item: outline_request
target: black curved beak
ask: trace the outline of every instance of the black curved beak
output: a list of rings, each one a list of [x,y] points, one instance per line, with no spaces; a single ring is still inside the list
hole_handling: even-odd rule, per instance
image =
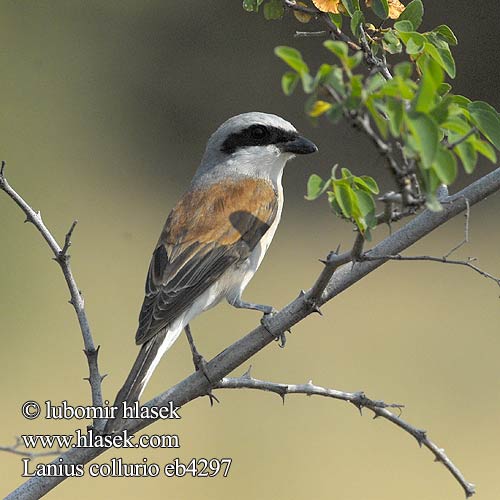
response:
[[[290,141],[286,142],[283,146],[283,151],[295,154],[310,154],[318,151],[317,146],[311,141],[301,136],[297,136],[296,138]]]

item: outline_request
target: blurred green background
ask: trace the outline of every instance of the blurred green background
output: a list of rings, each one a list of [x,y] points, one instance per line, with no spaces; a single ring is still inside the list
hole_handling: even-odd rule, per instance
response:
[[[367,139],[344,126],[314,128],[302,114],[303,97],[284,98],[278,84],[284,67],[272,53],[278,43],[299,46],[313,64],[328,56],[317,39],[295,40],[292,33],[298,26],[291,17],[272,23],[242,10],[241,2],[65,1],[56,0],[1,3],[1,158],[6,159],[9,182],[38,210],[60,241],[74,218],[79,220],[71,250],[73,270],[83,291],[95,341],[101,345],[101,370],[108,375],[103,384],[106,399],[113,399],[138,352],[133,340],[150,255],[166,216],[195,171],[209,134],[229,116],[251,110],[274,112],[286,117],[321,147],[317,155],[296,160],[288,166],[284,181],[287,200],[281,225],[267,258],[244,296],[249,300],[283,306],[311,284],[321,267],[317,261],[340,242],[345,249],[353,239],[350,227],[332,216],[324,203],[304,201],[305,181],[312,171],[325,175],[336,161],[354,171],[384,179],[384,166]],[[372,397],[406,404],[403,417],[428,431],[477,487],[481,500],[494,500],[500,497],[499,298],[495,285],[464,269],[429,263],[393,263],[383,267],[324,307],[324,317],[312,316],[295,328],[283,351],[274,344],[252,359],[254,376],[277,382],[300,383],[309,381],[343,390],[364,390]],[[218,392],[221,404],[211,409],[206,398],[182,408],[182,421],[157,423],[146,432],[180,434],[181,450],[110,451],[95,460],[102,463],[119,456],[132,463],[147,461],[164,464],[178,457],[233,457],[229,478],[69,479],[50,494],[51,499],[123,498],[224,499],[433,499],[464,498],[459,485],[414,440],[387,422],[360,416],[353,407],[331,400],[290,396],[284,406],[276,395],[246,391]],[[78,422],[27,421],[20,416],[20,405],[28,399],[90,404],[81,337],[60,271],[34,228],[24,224],[21,212],[6,196],[0,196],[0,312],[2,391],[0,445],[13,444],[17,435],[28,433],[73,433]],[[458,36],[456,92],[500,106],[499,40],[496,36],[500,7],[497,1],[427,2],[423,28],[448,23]],[[259,315],[221,305],[195,321],[192,328],[200,350],[208,359],[258,324]],[[475,255],[483,268],[499,275],[498,196],[471,210],[471,242],[459,255]],[[160,364],[144,396],[151,397],[187,375],[192,369],[187,343],[182,337]],[[420,243],[410,252],[442,255],[463,237],[463,217],[459,217]],[[3,452],[0,456],[0,493],[5,494],[21,483],[21,458]],[[493,166],[483,163],[475,174],[485,174]]]

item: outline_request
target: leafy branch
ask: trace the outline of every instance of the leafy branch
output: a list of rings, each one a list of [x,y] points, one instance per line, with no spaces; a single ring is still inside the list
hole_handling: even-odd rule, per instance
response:
[[[308,199],[314,199],[325,193],[330,206],[337,215],[354,223],[358,230],[369,237],[372,230],[381,222],[389,222],[413,214],[424,205],[435,212],[443,209],[436,195],[440,184],[451,185],[456,181],[460,165],[467,174],[473,173],[480,154],[495,164],[497,158],[495,150],[500,148],[500,114],[489,104],[452,93],[452,86],[447,80],[456,77],[456,67],[451,48],[458,43],[454,32],[447,25],[440,25],[429,31],[419,31],[424,13],[423,0],[413,0],[406,7],[398,0],[314,0],[307,2],[269,0],[263,7],[265,17],[270,20],[282,18],[289,10],[300,23],[320,23],[324,29],[310,32],[316,39],[320,33],[331,38],[322,44],[334,56],[335,62],[326,61],[313,73],[300,52],[292,47],[282,46],[275,48],[275,54],[291,68],[282,76],[282,90],[287,95],[292,95],[300,82],[307,97],[305,111],[315,122],[324,116],[333,125],[344,119],[371,139],[380,155],[385,158],[395,185],[394,193],[385,193],[377,200],[378,188],[360,194],[359,185],[343,177],[339,180],[334,176],[319,183],[317,176],[308,185]],[[244,1],[244,8],[257,12],[263,0]],[[376,201],[384,202],[384,218],[376,214]],[[322,190],[327,185],[334,189]],[[309,32],[300,31],[302,37]],[[310,190],[315,184],[317,191]]]

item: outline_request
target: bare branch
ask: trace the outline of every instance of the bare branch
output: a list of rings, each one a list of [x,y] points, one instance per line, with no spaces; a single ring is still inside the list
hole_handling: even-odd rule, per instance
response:
[[[327,31],[297,31],[294,33],[294,37],[298,38],[317,37],[323,37],[329,34],[328,33]]]
[[[284,401],[287,394],[303,394],[309,396],[315,395],[349,402],[358,408],[360,412],[364,407],[374,412],[374,418],[381,417],[393,423],[416,439],[420,447],[424,446],[433,453],[436,462],[441,462],[462,486],[467,497],[472,496],[475,492],[475,485],[468,482],[455,464],[449,459],[444,450],[430,440],[426,432],[413,426],[387,408],[395,408],[402,409],[405,405],[395,404],[388,404],[382,401],[369,399],[362,391],[354,392],[346,392],[314,385],[311,380],[306,384],[283,384],[259,380],[252,377],[249,369],[244,375],[238,378],[223,378],[215,388],[220,389],[240,389],[245,388],[270,392],[278,394]]]
[[[0,446],[0,451],[6,452],[25,457],[32,458],[30,459],[37,458],[47,456],[55,455],[59,455],[61,453],[61,449],[59,448],[47,451],[40,452],[28,451],[28,449],[21,449],[22,441],[18,436],[15,445],[9,446]]]
[[[65,238],[65,245],[61,248],[52,234],[45,225],[39,212],[35,212],[31,207],[10,185],[5,176],[5,164],[3,160],[0,169],[0,188],[19,206],[26,216],[26,222],[32,223],[44,238],[54,255],[54,259],[60,266],[70,293],[70,301],[76,313],[83,339],[85,352],[87,356],[89,368],[89,380],[91,388],[93,406],[103,406],[101,383],[103,377],[99,374],[98,363],[98,351],[95,347],[84,306],[84,300],[74,278],[69,262],[68,250],[71,244],[71,237],[77,222],[73,222]],[[103,428],[105,422],[97,420],[94,423],[95,428],[99,430]]]
[[[444,257],[446,259],[463,246],[469,242],[469,231],[470,211],[470,207],[469,203],[467,199],[465,199],[466,205],[466,211],[464,215],[465,219],[464,238],[461,242],[450,250]]]
[[[472,264],[476,259],[474,258],[469,258],[466,260],[451,260],[444,257],[439,257],[423,255],[419,256],[405,256],[398,254],[394,255],[382,255],[374,257],[367,255],[362,256],[361,260],[367,261],[384,260],[409,261],[424,261],[463,266],[470,268],[482,276],[495,282],[500,287],[500,278],[496,277]]]

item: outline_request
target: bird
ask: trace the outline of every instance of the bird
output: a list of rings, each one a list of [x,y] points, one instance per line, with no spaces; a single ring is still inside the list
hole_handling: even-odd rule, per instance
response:
[[[277,115],[259,112],[249,112],[230,117],[210,137],[200,164],[187,190],[169,214],[153,253],[147,274],[144,300],[139,316],[139,323],[135,338],[136,344],[141,346],[138,356],[123,386],[117,395],[114,406],[120,408],[125,401],[128,405],[137,402],[161,358],[185,329],[197,369],[204,370],[204,360],[195,347],[189,324],[199,314],[215,306],[224,299],[234,307],[256,310],[267,316],[275,311],[273,307],[244,301],[241,294],[256,272],[274,236],[282,214],[283,200],[282,174],[286,163],[295,156],[313,153],[319,148],[311,141],[300,135],[293,125]],[[116,430],[120,418],[108,421],[107,432]]]

